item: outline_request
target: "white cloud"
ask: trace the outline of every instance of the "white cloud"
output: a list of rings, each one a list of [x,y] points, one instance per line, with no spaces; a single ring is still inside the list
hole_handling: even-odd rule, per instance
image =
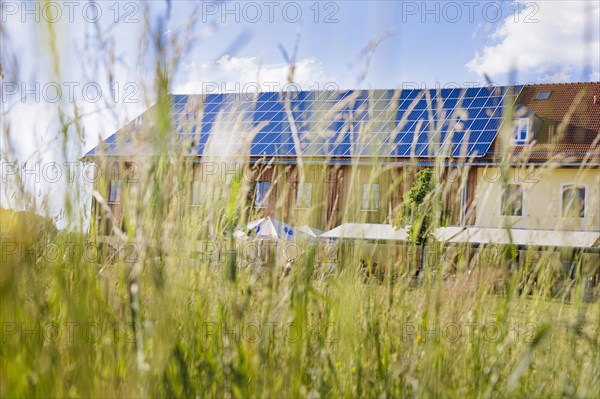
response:
[[[88,220],[92,186],[89,178],[83,178],[83,164],[73,165],[85,152],[97,144],[99,140],[111,134],[141,108],[144,104],[113,104],[107,108],[104,102],[93,103],[84,101],[77,101],[78,123],[81,127],[80,133],[75,127],[74,103],[63,104],[63,122],[59,117],[59,105],[41,100],[19,101],[20,95],[11,97],[12,102],[4,104],[2,130],[0,136],[0,206],[5,208],[34,210],[40,214],[54,218],[58,228],[67,227],[67,222],[81,224],[85,228]],[[69,198],[75,212],[80,213],[79,217],[65,218],[64,211],[67,198]],[[68,126],[67,133],[68,147],[64,148],[63,127]],[[20,186],[25,190],[25,195],[20,195]],[[75,173],[74,178],[69,177],[68,172]]]
[[[262,64],[258,57],[238,57],[224,56],[214,63],[192,64],[186,65],[187,74],[183,74],[185,83],[180,85],[175,85],[174,93],[191,94],[213,92],[252,92],[258,89],[265,91],[280,91],[288,81],[289,65],[285,63],[275,64]],[[329,88],[335,88],[335,77],[329,77],[325,74],[322,64],[314,58],[305,58],[296,63],[294,74],[294,81],[301,90],[322,89],[329,83]]]
[[[534,73],[541,76],[540,80],[549,80],[553,79],[568,80],[578,77],[584,67],[589,67],[592,71],[597,70],[600,63],[600,40],[599,36],[600,2],[592,1],[556,1],[538,2],[533,5],[539,9],[523,8],[524,2],[518,0],[520,12],[516,15],[510,15],[501,22],[499,28],[491,34],[492,44],[486,46],[475,54],[474,58],[465,65],[468,69],[477,73],[492,76],[509,72],[514,69],[521,72]],[[584,33],[589,36],[584,42]]]

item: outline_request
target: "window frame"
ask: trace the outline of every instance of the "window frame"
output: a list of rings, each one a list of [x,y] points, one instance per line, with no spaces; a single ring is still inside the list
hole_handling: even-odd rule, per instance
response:
[[[566,183],[561,183],[560,187],[559,196],[560,197],[559,204],[559,219],[567,219],[571,220],[576,219],[580,220],[588,218],[588,198],[589,192],[588,185],[584,183],[574,182],[564,182]],[[563,213],[563,195],[565,187],[569,187],[567,186],[579,187],[584,189],[584,199],[583,197],[584,205],[584,213],[583,217],[579,216],[576,217],[572,216],[565,216]]]
[[[530,126],[531,128],[530,118],[526,117],[522,117],[515,120],[516,124],[512,137],[512,142],[518,145],[524,145],[529,142],[530,134]],[[521,139],[521,134],[523,130],[523,122],[526,126],[525,133],[525,138]]]
[[[309,209],[312,205],[312,183],[308,182],[301,182],[303,183],[298,182],[296,185],[296,191],[295,208],[300,209]],[[307,192],[309,193],[308,198],[308,205],[304,202],[300,203],[298,199],[305,199],[303,195]],[[306,186],[308,186],[308,190],[306,190]],[[301,192],[302,194],[301,198],[300,196]]]
[[[380,204],[380,196],[379,198],[380,191],[380,187],[379,183],[363,183],[363,187],[361,199],[361,210],[368,212],[378,212]],[[368,197],[367,199],[368,203],[368,207],[365,207],[365,194],[368,193]],[[377,189],[375,191],[374,188],[376,185]],[[364,190],[368,187],[368,191]],[[374,204],[374,207],[370,206]]]
[[[271,181],[256,181],[256,187],[254,191],[254,200],[253,202],[254,208],[261,209],[266,209],[269,204],[269,197],[271,186]],[[264,191],[264,198],[259,196],[259,191]],[[266,191],[260,189],[266,184]],[[258,199],[264,199],[259,202]],[[266,198],[266,203],[264,200]]]
[[[525,217],[526,213],[526,209],[525,192],[524,184],[516,181],[513,181],[501,184],[499,204],[499,216],[502,217],[521,218]],[[510,186],[511,185],[519,186],[521,189],[521,215],[505,214],[503,212],[504,207],[503,204],[504,195],[506,186]]]
[[[537,92],[535,99],[541,101],[543,101],[548,100],[552,93],[552,91],[550,90],[541,90]],[[540,98],[541,95],[544,98]]]
[[[111,179],[109,182],[109,186],[108,199],[107,203],[110,204],[120,204],[122,199],[123,180],[121,179]],[[117,182],[117,186],[115,189],[115,197],[116,198],[112,199],[113,187],[113,183]]]
[[[205,196],[201,195],[206,192],[206,182],[205,182],[201,180],[193,180],[192,183],[190,203],[190,206],[194,207],[198,207],[203,206],[206,204],[206,200]],[[195,188],[196,183],[197,185],[198,183],[198,195],[200,199],[200,201],[196,203],[194,200]]]

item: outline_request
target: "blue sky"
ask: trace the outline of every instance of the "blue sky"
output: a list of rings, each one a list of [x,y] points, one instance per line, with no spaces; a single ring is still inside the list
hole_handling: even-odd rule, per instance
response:
[[[209,40],[198,45],[185,60],[193,65],[216,61],[239,35],[246,34],[248,38],[246,45],[237,48],[231,57],[261,57],[264,64],[276,64],[286,61],[278,48],[279,43],[291,52],[299,28],[301,31],[298,60],[310,58],[318,61],[326,77],[335,79],[338,84],[345,87],[389,88],[408,83],[434,85],[451,83],[484,82],[482,72],[487,65],[484,58],[474,65],[477,55],[489,48],[504,49],[505,62],[518,62],[519,58],[528,57],[529,47],[537,45],[536,41],[523,40],[524,47],[501,47],[506,41],[508,46],[517,34],[537,38],[537,42],[555,41],[557,46],[586,48],[583,41],[587,30],[592,44],[588,49],[592,56],[587,63],[576,55],[532,60],[517,70],[514,79],[521,82],[598,80],[599,52],[595,52],[598,41],[598,2],[579,3],[557,2],[434,2],[360,1],[318,2],[290,2],[299,5],[282,10],[285,4],[273,10],[273,23],[269,20],[267,6],[257,1],[258,7],[250,7],[241,3],[222,4],[217,12],[212,9],[200,9],[201,20],[219,22],[220,31]],[[391,34],[374,50],[367,74],[362,82],[358,79],[364,59],[356,61],[357,54],[372,40],[386,31]],[[193,3],[173,2],[173,21],[175,26],[192,9]],[[511,79],[503,68],[490,68],[490,79],[501,84],[511,83]],[[302,21],[293,23],[296,8],[302,11]],[[256,22],[252,22],[257,8],[263,14]],[[572,25],[561,31],[563,22]],[[237,11],[227,15],[226,10]]]
[[[600,1],[479,2],[405,1],[372,1],[210,2],[175,1],[149,1],[152,23],[155,28],[161,19],[167,41],[170,32],[177,32],[179,41],[215,27],[215,34],[203,40],[196,40],[183,59],[183,65],[174,79],[174,89],[194,82],[212,80],[215,70],[227,70],[227,65],[213,66],[224,55],[244,60],[256,59],[255,70],[261,62],[265,72],[286,62],[279,45],[291,53],[299,30],[300,34],[297,62],[311,60],[312,69],[304,71],[315,75],[298,77],[316,83],[322,78],[333,80],[341,87],[389,88],[414,83],[427,85],[477,82],[484,83],[483,71],[496,83],[556,81],[600,80],[599,15]],[[115,53],[119,58],[114,71],[116,80],[144,82],[140,70],[153,74],[152,64],[139,60],[139,38],[143,29],[143,2],[99,2],[97,8],[103,12],[98,24],[84,21],[82,9],[87,2],[76,2],[73,12],[73,22],[67,21],[65,5],[59,6],[64,16],[53,26],[59,34],[62,79],[102,82],[106,74],[93,63],[106,56],[106,49],[95,50],[89,44],[97,41],[87,39],[101,31],[104,40],[113,41]],[[18,10],[5,15],[9,44],[19,49],[21,79],[44,81],[49,78],[49,68],[40,67],[40,59],[47,35],[43,21],[44,4],[40,6],[41,23],[35,23],[31,15],[22,15],[24,6],[19,2],[4,1],[2,5],[17,4]],[[367,74],[360,80],[365,58],[356,57],[368,43],[386,32],[390,34],[372,52]],[[191,15],[197,15],[196,26],[186,35],[180,34]],[[235,68],[231,75],[219,73],[220,82],[236,82]],[[121,18],[129,14],[131,21],[114,22],[117,8]],[[507,72],[512,62],[516,75],[511,78]],[[296,22],[296,10],[300,10],[301,18]],[[245,63],[242,67],[250,70],[252,64]],[[549,42],[553,48],[545,48]]]
[[[600,0],[527,2],[521,1],[307,1],[193,2],[189,1],[113,2],[74,1],[70,9],[64,2],[47,1],[35,3],[2,0],[0,47],[3,69],[2,92],[2,133],[0,143],[2,159],[36,162],[75,160],[145,109],[153,101],[156,48],[149,38],[143,10],[148,6],[150,27],[166,44],[165,58],[172,60],[175,47],[187,43],[178,68],[172,72],[171,92],[196,93],[215,89],[242,90],[254,82],[262,89],[280,89],[287,80],[288,64],[281,48],[290,56],[299,36],[295,80],[301,88],[386,88],[485,84],[485,75],[497,84],[547,82],[600,81]],[[60,152],[63,140],[59,118],[60,113],[73,122],[67,132],[69,138],[82,136],[84,143]],[[64,87],[56,102],[43,89],[49,85]],[[92,101],[83,88],[90,85],[101,88],[101,94]],[[64,89],[65,82],[75,86],[72,99]],[[56,38],[56,58],[49,50],[52,37]],[[7,206],[7,190],[3,188],[0,203]],[[118,97],[110,96],[109,75]],[[49,189],[64,193],[66,188],[55,185]],[[60,76],[53,74],[54,59],[58,65]],[[35,191],[47,192],[48,187],[34,187]]]

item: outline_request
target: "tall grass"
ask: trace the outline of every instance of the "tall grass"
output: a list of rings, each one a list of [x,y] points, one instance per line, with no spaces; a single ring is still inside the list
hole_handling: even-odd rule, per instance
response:
[[[2,397],[67,396],[170,396],[265,397],[298,396],[527,396],[544,397],[561,395],[593,398],[598,392],[598,306],[581,302],[581,293],[568,302],[549,301],[535,293],[529,298],[519,296],[513,291],[501,297],[490,292],[493,270],[481,271],[482,276],[461,274],[449,283],[434,277],[414,289],[406,279],[364,284],[362,273],[354,269],[352,259],[339,259],[346,267],[342,272],[315,280],[314,253],[309,253],[284,280],[272,265],[263,275],[240,269],[234,279],[226,268],[219,270],[200,261],[191,266],[174,256],[164,256],[159,266],[146,259],[135,283],[138,288],[134,314],[130,263],[99,264],[65,260],[46,262],[34,259],[8,265],[10,277],[3,279],[2,300],[3,345],[2,353]]]

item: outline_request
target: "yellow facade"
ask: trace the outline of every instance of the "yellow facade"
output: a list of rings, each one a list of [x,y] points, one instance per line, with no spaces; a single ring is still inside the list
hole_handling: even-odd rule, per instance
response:
[[[506,182],[510,184],[520,184],[523,189],[523,209],[522,216],[501,216],[501,203],[503,183],[499,169],[494,167],[480,167],[477,173],[477,182],[475,198],[476,216],[475,225],[483,227],[502,227],[510,226],[515,228],[600,231],[600,168],[588,168],[584,169],[563,167],[557,168],[513,168],[508,171]],[[585,188],[585,217],[562,217],[562,186],[570,183],[575,183]]]
[[[221,186],[212,180],[223,183],[236,176],[242,176],[243,182],[249,185],[253,182],[266,181],[271,182],[271,192],[268,206],[263,209],[254,209],[254,213],[247,217],[254,218],[271,215],[292,225],[307,224],[322,230],[328,230],[346,222],[389,223],[398,214],[403,194],[412,184],[419,168],[375,165],[331,166],[313,164],[305,166],[301,173],[295,165],[271,165],[254,168],[242,163],[237,169],[230,165],[220,167],[223,171],[200,172],[200,164],[196,164],[190,177],[190,197],[186,203],[192,204],[191,194],[193,181],[200,180],[207,184],[202,185],[201,194],[203,201],[214,205]],[[499,168],[492,166],[475,166],[473,172],[473,180],[469,179],[469,187],[461,188],[461,178],[453,186],[448,179],[442,179],[446,185],[444,201],[451,214],[448,223],[452,225],[464,224],[487,227],[600,231],[600,168],[513,168],[508,172],[506,182],[510,184],[519,184],[523,189],[523,216],[501,216],[501,204],[503,181]],[[585,217],[562,217],[562,186],[571,183],[585,187]],[[309,202],[302,207],[298,200],[297,183],[310,184]],[[116,219],[120,219],[122,212],[122,202],[107,203]],[[96,189],[107,198],[109,197],[109,180],[96,183]],[[377,187],[377,200],[365,201],[365,187]],[[472,203],[475,219],[460,218],[466,211],[467,203]],[[127,201],[132,186],[125,181],[123,185],[123,201]],[[463,195],[463,190],[470,192],[474,187],[475,191],[472,200]],[[95,210],[97,223],[101,223],[101,211]],[[110,227],[102,229],[102,234],[109,234]],[[133,188],[147,186],[139,181]],[[253,202],[252,191],[248,200]]]

